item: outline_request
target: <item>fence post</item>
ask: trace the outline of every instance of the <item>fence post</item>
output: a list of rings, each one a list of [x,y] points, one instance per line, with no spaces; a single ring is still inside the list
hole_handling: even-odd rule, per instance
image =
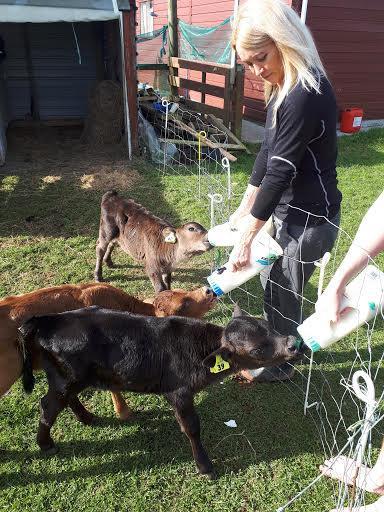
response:
[[[129,155],[129,159],[134,155],[138,155],[139,151],[138,136],[138,111],[137,88],[136,51],[136,12],[137,8],[134,0],[129,0],[119,7],[122,12],[121,22],[122,42],[124,69],[124,93],[127,111],[126,118],[126,127],[129,139],[128,143]]]
[[[178,39],[178,32],[177,9],[177,0],[168,0],[168,21],[169,43],[169,56],[170,58],[179,56]],[[178,76],[178,71],[176,68],[172,67],[170,62],[169,71],[169,76]],[[175,85],[171,85],[171,92],[173,96],[178,96],[178,89]]]
[[[225,126],[229,128],[230,123],[232,106],[232,101],[231,96],[232,89],[230,81],[230,70],[227,70],[229,71],[225,74],[224,97],[224,109],[223,122]]]
[[[234,96],[232,118],[233,126],[231,126],[233,133],[241,140],[242,122],[243,113],[244,93],[244,82],[245,70],[243,65],[237,64],[236,72],[236,76],[234,90]]]

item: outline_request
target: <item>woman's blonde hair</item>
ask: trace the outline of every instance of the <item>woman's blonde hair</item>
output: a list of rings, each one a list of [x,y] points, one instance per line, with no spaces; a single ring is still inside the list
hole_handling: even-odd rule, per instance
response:
[[[248,2],[241,6],[234,21],[232,36],[232,46],[235,50],[240,47],[247,50],[255,50],[269,43],[274,42],[280,54],[283,66],[284,78],[281,86],[265,83],[265,99],[267,104],[275,97],[275,102],[273,110],[273,125],[275,125],[277,110],[285,98],[296,84],[300,83],[306,90],[313,89],[320,94],[320,74],[326,76],[325,71],[311,34],[309,30],[294,10],[280,0],[248,0]]]

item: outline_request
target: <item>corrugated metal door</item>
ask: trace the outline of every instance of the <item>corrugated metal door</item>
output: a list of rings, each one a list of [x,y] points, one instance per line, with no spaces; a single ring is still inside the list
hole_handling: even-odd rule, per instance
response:
[[[94,23],[53,23],[46,24],[0,24],[0,34],[4,37],[7,53],[6,65],[8,104],[8,115],[10,120],[28,118],[32,113],[32,90],[35,90],[36,101],[34,107],[39,114],[40,119],[82,117],[86,116],[88,95],[97,78],[97,58],[103,39],[97,39]]]

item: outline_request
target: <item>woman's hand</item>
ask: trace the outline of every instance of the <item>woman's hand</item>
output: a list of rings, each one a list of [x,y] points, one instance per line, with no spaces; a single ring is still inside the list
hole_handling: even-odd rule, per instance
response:
[[[239,242],[234,246],[229,259],[229,270],[235,272],[241,270],[250,264],[250,256],[252,241],[265,223],[265,221],[254,218],[251,214],[244,215],[241,229],[241,236]]]
[[[258,187],[249,184],[244,194],[240,204],[236,210],[229,218],[229,222],[232,229],[238,229],[242,219],[249,214],[252,207],[255,201],[258,191]]]
[[[229,222],[231,229],[239,229],[239,227],[241,223],[244,218],[249,212],[239,208],[229,217]]]
[[[325,319],[331,322],[337,322],[340,316],[339,311],[344,289],[343,287],[338,287],[329,285],[322,294],[317,301],[315,306],[316,312],[320,315]]]
[[[229,266],[228,270],[232,272],[239,271],[250,264],[250,258],[251,242],[245,243],[240,241],[237,245],[235,245],[231,253],[229,260]]]

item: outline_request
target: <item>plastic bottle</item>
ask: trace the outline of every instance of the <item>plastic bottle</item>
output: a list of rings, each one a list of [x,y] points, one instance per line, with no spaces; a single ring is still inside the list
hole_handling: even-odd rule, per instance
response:
[[[232,229],[229,222],[218,225],[208,230],[208,237],[209,243],[213,246],[226,247],[230,247],[235,245],[240,238],[241,233],[241,229]],[[240,227],[242,226],[240,223]]]
[[[250,257],[251,263],[241,271],[233,272],[229,271],[227,267],[229,262],[227,262],[220,268],[214,271],[207,279],[210,286],[218,297],[238,287],[250,279],[275,262],[283,253],[283,251],[279,244],[265,231],[260,231],[256,236],[252,243]]]
[[[368,265],[358,276],[347,285],[340,306],[340,317],[338,322],[332,323],[325,319],[323,315],[315,313],[306,319],[297,329],[305,344],[314,352],[327,347],[346,336],[380,312],[384,299],[384,273],[372,265]]]
[[[230,247],[235,245],[239,241],[241,234],[247,226],[249,221],[248,216],[244,216],[239,222],[238,226],[235,228],[231,228],[230,223],[228,222],[215,226],[208,231],[208,240],[212,246],[223,247]],[[274,233],[274,228],[273,223],[271,217],[263,226],[260,231],[266,231],[271,237]]]

